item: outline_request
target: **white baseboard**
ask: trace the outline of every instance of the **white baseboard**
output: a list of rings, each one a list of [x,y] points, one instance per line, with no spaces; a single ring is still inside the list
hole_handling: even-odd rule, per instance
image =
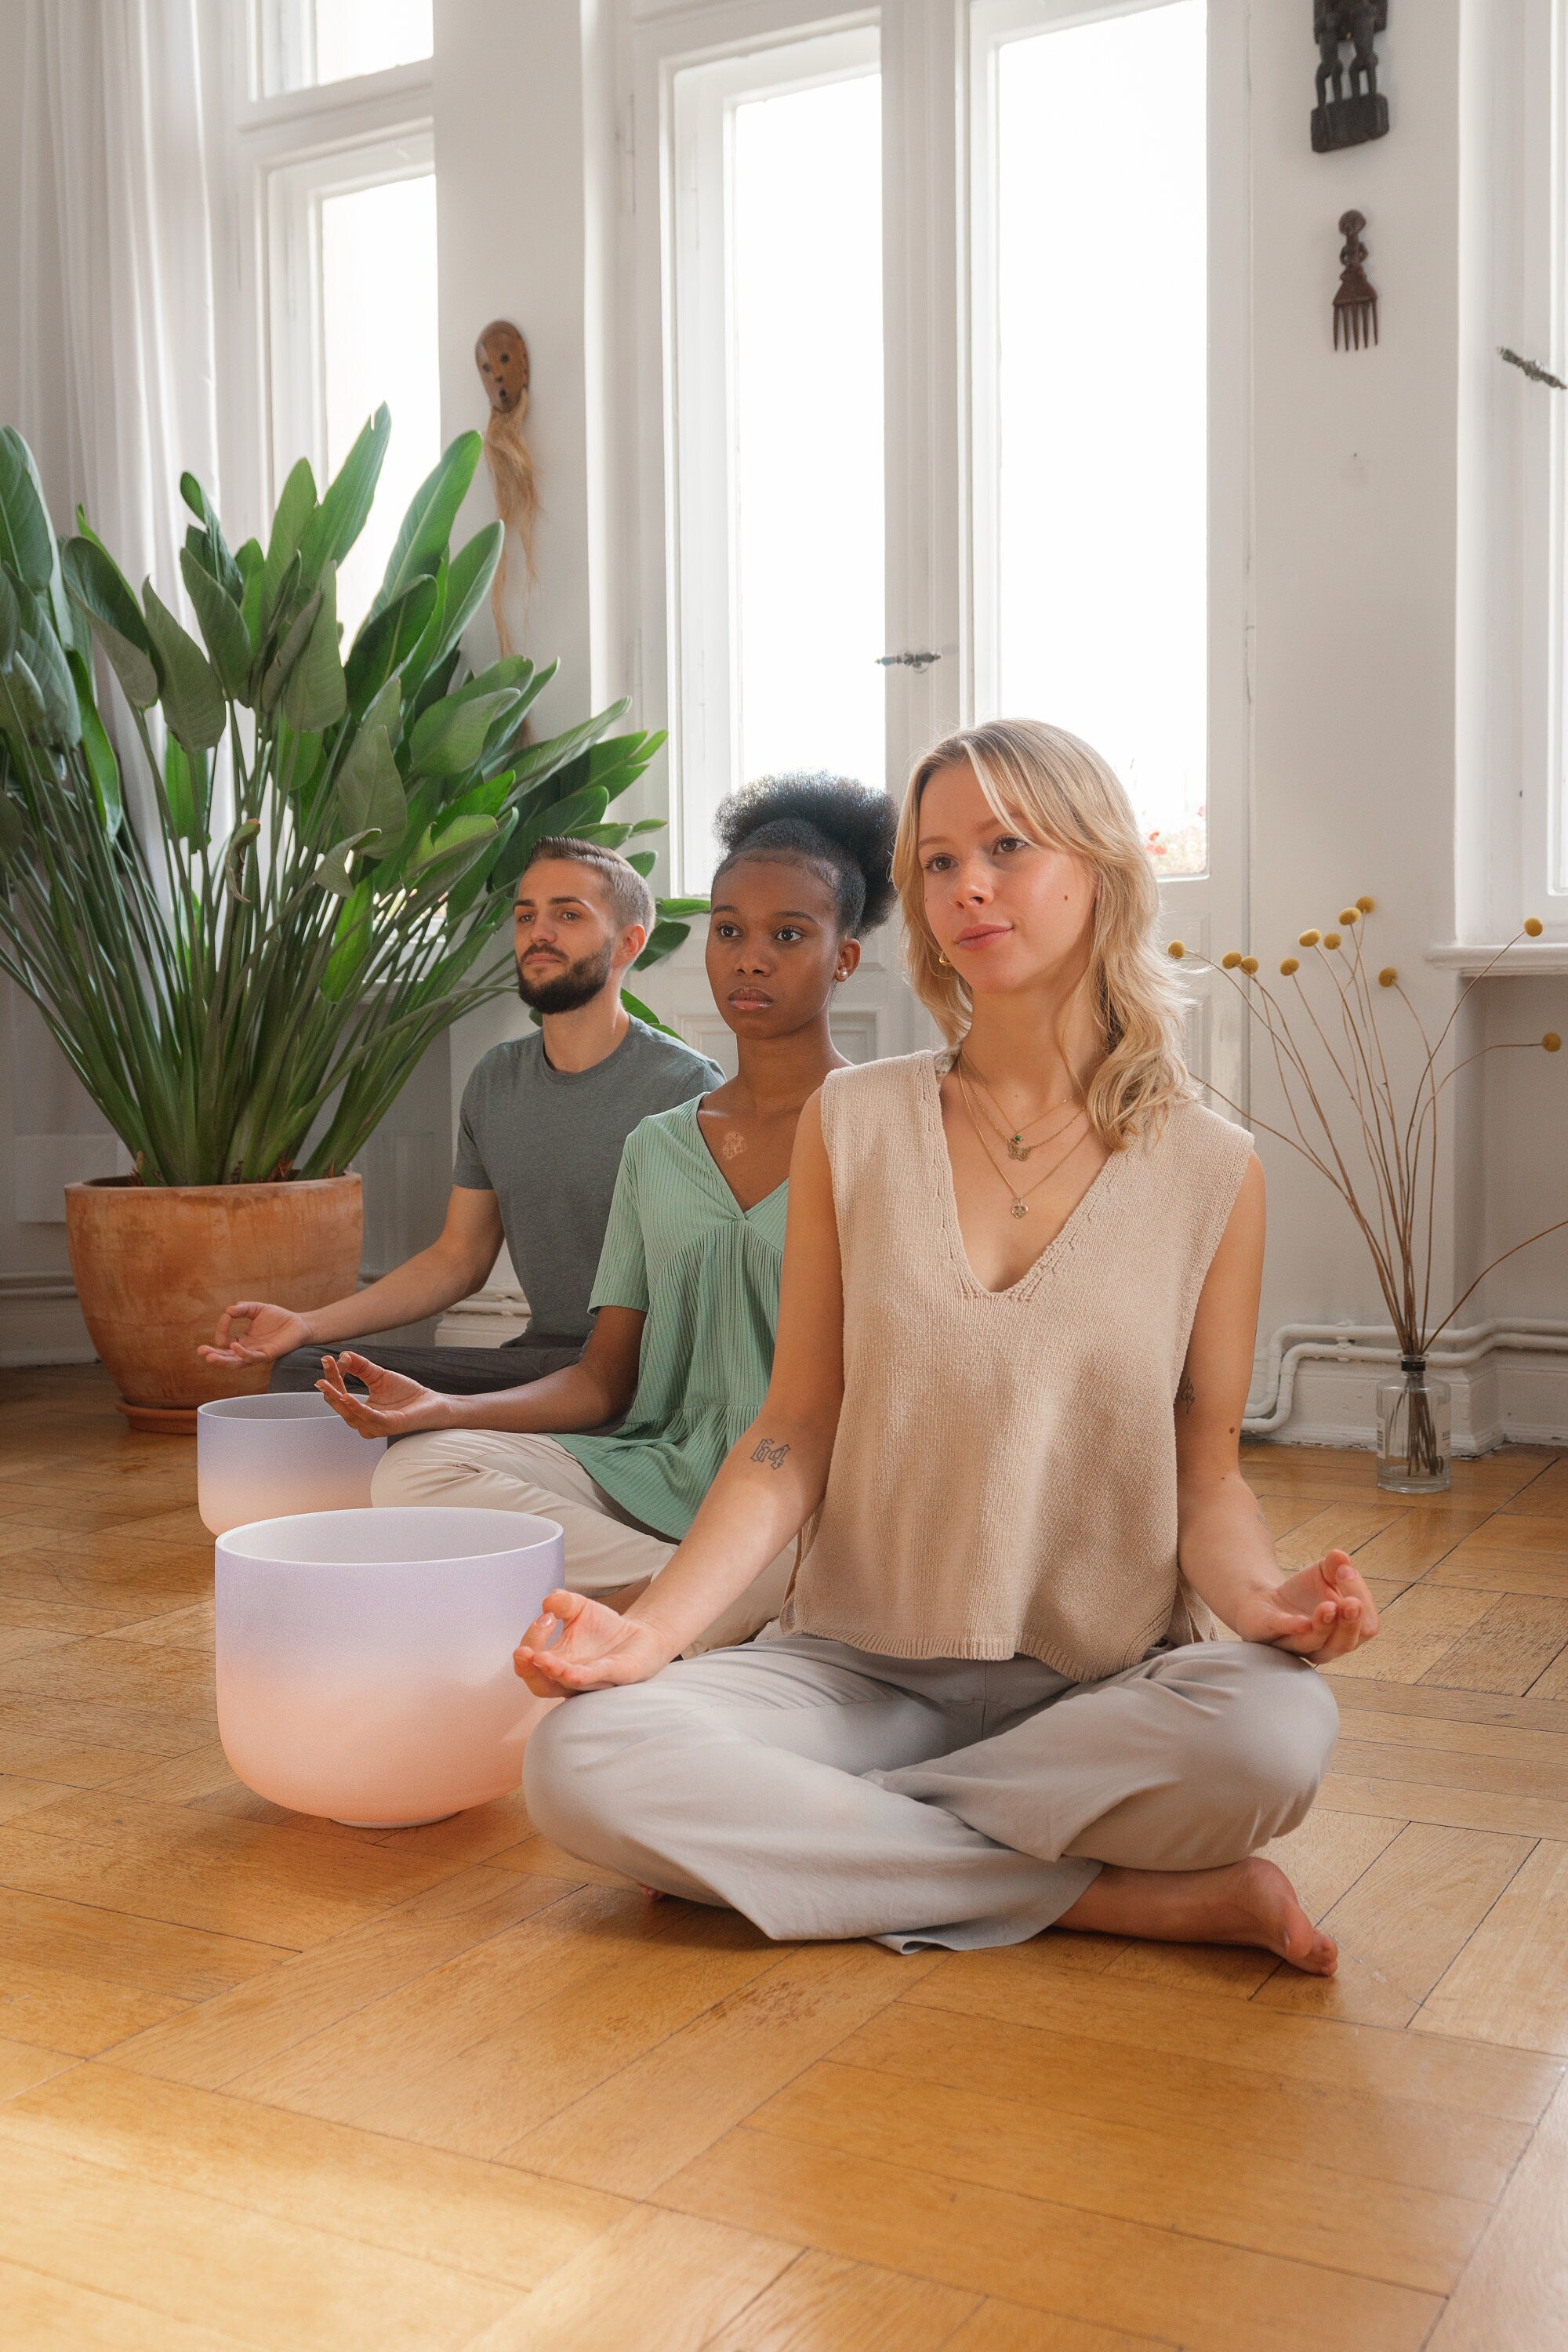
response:
[[[0,1370],[93,1362],[97,1355],[86,1328],[69,1276],[0,1275]]]
[[[1452,1391],[1454,1454],[1458,1457],[1483,1454],[1504,1444],[1568,1444],[1568,1360],[1560,1355],[1533,1356],[1524,1351],[1494,1354],[1481,1364],[1447,1375]],[[1303,1361],[1297,1370],[1290,1419],[1266,1442],[1296,1445],[1373,1449],[1376,1441],[1376,1387],[1391,1368],[1321,1360]]]

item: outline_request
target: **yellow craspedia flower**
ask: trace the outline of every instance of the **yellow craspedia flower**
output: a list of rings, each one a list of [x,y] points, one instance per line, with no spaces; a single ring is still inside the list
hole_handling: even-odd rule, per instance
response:
[[[1532,938],[1539,937],[1542,933],[1543,926],[1540,919],[1532,916],[1524,920],[1523,929],[1526,935]]]
[[[1395,984],[1398,976],[1395,967],[1384,967],[1377,975],[1379,985],[1384,988],[1389,988]]]
[[[1321,935],[1318,929],[1311,929],[1302,932],[1299,938],[1299,945],[1308,948],[1317,945]]]
[[[1558,1033],[1549,1032],[1543,1034],[1542,1041],[1542,1048],[1549,1053],[1556,1053],[1561,1049],[1562,1040]]]
[[[1363,895],[1357,899],[1356,904],[1358,910],[1363,914],[1368,914],[1374,909],[1375,902],[1371,897]]]
[[[1222,969],[1228,971],[1234,970],[1241,964],[1242,959],[1239,951],[1230,950],[1226,953],[1222,959]]]
[[[1288,957],[1280,961],[1279,970],[1281,976],[1289,977],[1300,969],[1299,961],[1296,957]]]
[[[1322,945],[1329,950],[1336,950],[1342,945],[1342,938],[1340,933],[1335,930],[1323,934]]]
[[[1255,975],[1258,969],[1258,958],[1249,955],[1240,959],[1240,969],[1249,976]]]
[[[1360,910],[1359,907],[1354,906],[1341,909],[1338,920],[1347,928],[1353,926],[1359,919]]]
[[[1180,960],[1184,957],[1186,950],[1184,943],[1180,940],[1170,941],[1167,951],[1168,955],[1173,960]]]

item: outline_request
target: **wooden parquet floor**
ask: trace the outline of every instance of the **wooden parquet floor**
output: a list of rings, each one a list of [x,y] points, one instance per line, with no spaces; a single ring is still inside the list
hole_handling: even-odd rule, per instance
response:
[[[279,1812],[236,1783],[216,1744],[211,1683],[211,1547],[195,1517],[191,1444],[127,1433],[99,1370],[0,1374],[0,2338],[26,2352],[1123,2352],[1152,2343],[1216,2352],[1559,2352],[1568,2336],[1568,1458],[1520,1448],[1458,1468],[1450,1498],[1406,1504],[1377,1495],[1369,1456],[1258,1448],[1249,1471],[1287,1560],[1353,1548],[1386,1609],[1382,1640],[1335,1674],[1343,1737],[1321,1803],[1281,1855],[1344,1951],[1334,1983],[1305,1979],[1258,1955],[1054,1935],[1004,1951],[901,1959],[869,1945],[772,1947],[733,1916],[662,1903],[550,1847],[511,1801],[418,1832],[353,1832]]]

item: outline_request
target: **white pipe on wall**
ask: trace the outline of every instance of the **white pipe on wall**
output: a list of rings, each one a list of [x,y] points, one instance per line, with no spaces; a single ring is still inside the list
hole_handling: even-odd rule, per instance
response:
[[[1274,1334],[1269,1345],[1265,1398],[1257,1411],[1246,1415],[1242,1427],[1247,1435],[1268,1434],[1283,1427],[1290,1417],[1296,1367],[1305,1360],[1325,1360],[1372,1366],[1400,1363],[1403,1354],[1387,1326],[1344,1326],[1285,1325]],[[1521,1349],[1542,1353],[1568,1353],[1568,1320],[1509,1317],[1452,1330],[1428,1358],[1433,1371],[1443,1374],[1472,1366],[1498,1349]]]

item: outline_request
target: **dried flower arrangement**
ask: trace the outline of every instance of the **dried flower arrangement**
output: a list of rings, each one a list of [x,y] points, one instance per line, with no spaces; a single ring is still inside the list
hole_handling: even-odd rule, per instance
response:
[[[1542,926],[1535,917],[1468,983],[1437,1037],[1431,1037],[1393,965],[1373,970],[1363,946],[1374,901],[1365,895],[1341,910],[1337,928],[1304,929],[1297,943],[1311,961],[1287,954],[1278,970],[1298,1000],[1292,1013],[1280,990],[1259,979],[1259,959],[1232,950],[1215,965],[1194,957],[1234,988],[1268,1042],[1292,1132],[1254,1118],[1248,1122],[1291,1146],[1328,1181],[1345,1202],[1369,1249],[1401,1351],[1403,1381],[1380,1392],[1380,1480],[1411,1492],[1448,1485],[1446,1434],[1426,1362],[1433,1344],[1494,1267],[1568,1223],[1566,1216],[1526,1237],[1484,1267],[1437,1322],[1432,1319],[1433,1245],[1441,1098],[1459,1071],[1490,1053],[1522,1050],[1557,1053],[1563,1039],[1553,1031],[1537,1040],[1500,1042],[1439,1069],[1460,1009],[1473,989],[1521,938],[1541,936]],[[1421,1055],[1413,1086],[1395,1086],[1376,1011],[1384,994],[1399,998],[1420,1041]],[[1321,1010],[1304,982],[1314,972],[1331,990]],[[1178,961],[1194,954],[1176,940],[1167,950]]]

